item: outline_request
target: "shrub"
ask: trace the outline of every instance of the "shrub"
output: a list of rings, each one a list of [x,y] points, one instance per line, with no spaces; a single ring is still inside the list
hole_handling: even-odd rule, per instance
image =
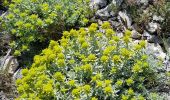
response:
[[[30,43],[32,43],[38,41],[42,42],[43,41],[51,39],[56,39],[58,38],[58,34],[64,30],[68,29],[71,27],[78,25],[85,25],[88,21],[87,17],[89,17],[89,11],[90,11],[88,6],[89,0],[83,0],[85,1],[79,0],[13,0],[13,3],[10,4],[9,7],[8,15],[2,18],[2,26],[4,30],[4,33],[8,33],[12,34],[14,40],[11,44],[12,47],[17,50],[13,53],[16,54],[22,54],[17,52],[20,52],[25,51],[29,49]]]
[[[0,2],[1,6],[8,6],[10,2],[10,0],[0,0]],[[2,7],[0,7],[0,8],[1,8]]]
[[[146,42],[143,40],[138,43],[134,44],[131,41],[131,31],[127,30],[123,33],[125,33],[124,37],[118,37],[116,32],[110,29],[110,25],[107,21],[101,26],[103,29],[103,33],[98,30],[98,25],[93,23],[88,29],[82,28],[78,30],[73,29],[69,32],[65,31],[61,40],[57,42],[52,40],[49,45],[49,47],[43,50],[41,54],[34,57],[34,62],[30,69],[23,69],[22,74],[23,78],[16,81],[18,91],[20,95],[17,99],[33,99],[40,100],[38,99],[49,100],[86,100],[143,100],[147,99],[149,94],[150,90],[154,91],[159,82],[162,77],[156,71],[161,68],[157,63],[161,64],[159,60],[151,59],[152,57],[146,55],[145,48]]]

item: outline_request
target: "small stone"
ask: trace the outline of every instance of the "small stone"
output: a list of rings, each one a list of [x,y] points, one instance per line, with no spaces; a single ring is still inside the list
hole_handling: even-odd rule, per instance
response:
[[[111,24],[115,29],[119,27],[120,26],[122,25],[118,22],[117,21],[113,21],[109,20],[109,21]]]
[[[128,15],[124,12],[120,11],[118,14],[123,21],[127,28],[130,29],[132,28],[131,23],[132,25],[132,21]]]
[[[108,18],[110,17],[110,15],[107,9],[108,9],[107,6],[106,8],[99,10],[96,12],[96,16],[100,19],[105,21],[109,19]]]
[[[121,5],[123,1],[124,0],[112,0],[112,4],[116,5],[117,7]]]
[[[153,21],[158,21],[162,22],[164,20],[161,16],[153,15]]]
[[[13,80],[18,80],[16,79],[22,78],[22,69],[20,68],[14,73],[13,78]]]
[[[3,60],[5,60],[4,63],[1,68],[3,69],[1,70],[7,74],[13,75],[16,69],[18,68],[19,64],[17,60],[17,59],[12,56],[9,56],[5,59]]]
[[[142,35],[137,32],[136,30],[132,30],[132,35],[130,36],[134,39],[141,39]]]
[[[148,39],[149,44],[150,43],[154,43],[163,44],[163,42],[161,38],[155,35],[152,35],[152,37]]]
[[[165,60],[166,56],[166,53],[164,53],[162,47],[157,43],[148,43],[147,45],[146,52],[147,50],[147,54],[153,54],[154,57],[159,59],[162,58],[160,59]]]
[[[92,9],[93,9],[97,10],[102,8],[106,6],[107,4],[107,0],[91,0],[90,7]]]
[[[157,31],[159,27],[158,28],[158,23],[152,22],[150,22],[147,27],[147,29],[150,33],[154,34],[153,33]]]
[[[143,35],[142,35],[145,40],[148,40],[152,38],[152,34],[151,36],[146,30],[144,30]]]

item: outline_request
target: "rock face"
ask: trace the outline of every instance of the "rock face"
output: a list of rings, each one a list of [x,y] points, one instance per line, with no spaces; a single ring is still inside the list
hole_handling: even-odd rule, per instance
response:
[[[7,74],[12,75],[14,74],[19,65],[19,64],[16,58],[12,56],[10,56],[11,49],[10,51],[9,49],[7,53],[5,57],[4,55],[4,57],[0,59],[0,69],[3,73]]]
[[[123,22],[121,23],[125,23],[123,24],[127,27],[125,28],[131,29],[132,28],[131,23],[132,25],[132,20],[130,18],[127,14],[126,12],[119,11],[118,16],[119,14],[119,16],[122,20]]]
[[[146,49],[148,50],[146,50],[148,54],[153,54],[155,58],[161,59],[160,58],[163,60],[165,60],[166,56],[166,54],[163,50],[161,46],[157,43],[158,44],[152,43],[148,43],[147,48]]]
[[[147,30],[151,33],[153,34],[155,32],[159,29],[160,29],[159,25],[160,26],[159,24],[154,22],[150,22],[149,24],[148,22]]]
[[[90,7],[93,9],[97,10],[106,6],[107,4],[107,0],[91,0]]]

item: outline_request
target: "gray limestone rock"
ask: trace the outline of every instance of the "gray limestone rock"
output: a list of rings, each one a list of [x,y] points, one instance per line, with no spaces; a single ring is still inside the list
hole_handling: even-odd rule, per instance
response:
[[[92,10],[93,9],[97,10],[106,6],[107,4],[107,0],[91,0],[90,6]]]

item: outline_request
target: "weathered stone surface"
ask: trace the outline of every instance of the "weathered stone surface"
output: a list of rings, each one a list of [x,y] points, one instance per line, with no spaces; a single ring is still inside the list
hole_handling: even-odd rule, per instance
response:
[[[163,44],[163,43],[162,39],[158,36],[154,35],[150,35],[153,36],[149,38],[148,41],[150,43],[154,43]]]
[[[158,59],[162,58],[160,59],[165,60],[166,56],[166,53],[164,53],[162,47],[157,43],[148,43],[147,46],[146,50],[148,54],[154,54],[152,55],[156,58],[160,58]]]
[[[18,61],[17,60],[14,56],[10,56],[11,49],[9,49],[6,55],[7,56],[2,57],[0,60],[0,69],[3,73],[13,75],[18,67],[19,65]]]
[[[120,11],[118,14],[123,21],[124,25],[129,29],[130,29],[132,28],[131,23],[132,25],[132,20],[130,18],[127,14],[128,13]]]
[[[160,26],[159,24],[154,22],[150,22],[149,24],[148,22],[147,30],[151,33],[153,34],[155,32],[159,29],[160,29],[159,25]]]
[[[132,35],[130,36],[134,39],[141,39],[142,35],[135,30],[132,30]]]
[[[21,74],[22,70],[20,67],[14,74],[13,76],[13,80],[15,80],[19,78],[22,78],[22,72]]]
[[[143,38],[148,40],[152,38],[152,34],[151,36],[145,29],[142,35],[143,37]]]
[[[164,20],[161,16],[153,15],[153,21],[158,21],[162,22]]]
[[[92,10],[93,9],[97,10],[106,6],[107,4],[107,0],[91,0],[90,6]]]
[[[116,5],[118,7],[122,4],[123,0],[112,0],[112,4]]]
[[[106,8],[99,10],[96,12],[96,16],[101,19],[106,21],[106,19],[107,21],[110,16],[108,8],[109,9],[108,5]]]

